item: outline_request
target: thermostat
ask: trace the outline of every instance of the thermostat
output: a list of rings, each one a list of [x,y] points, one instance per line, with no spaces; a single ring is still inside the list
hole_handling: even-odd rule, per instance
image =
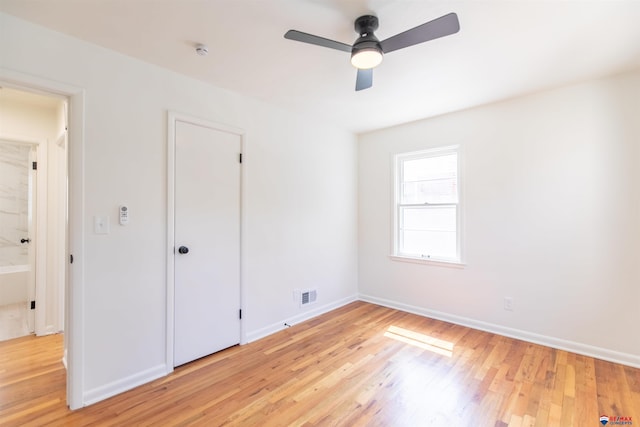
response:
[[[120,225],[124,225],[128,224],[129,220],[129,211],[127,206],[123,205],[119,207],[119,221]]]

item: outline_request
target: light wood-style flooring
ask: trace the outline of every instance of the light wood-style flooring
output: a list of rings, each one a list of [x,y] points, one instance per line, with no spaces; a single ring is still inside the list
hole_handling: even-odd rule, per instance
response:
[[[58,335],[39,338],[27,337],[0,343],[0,425],[5,426],[291,426],[468,426],[472,427],[495,426],[600,426],[600,415],[631,417],[632,425],[640,425],[640,370],[418,316],[362,302],[356,302],[250,344],[235,347],[177,368],[173,374],[107,400],[74,412],[68,411],[65,401],[65,371],[61,363],[62,337]]]

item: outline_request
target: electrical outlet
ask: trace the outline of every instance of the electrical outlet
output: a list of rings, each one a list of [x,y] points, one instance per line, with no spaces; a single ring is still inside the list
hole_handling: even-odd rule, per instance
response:
[[[504,300],[504,309],[508,311],[514,311],[514,299],[511,297],[505,297]]]

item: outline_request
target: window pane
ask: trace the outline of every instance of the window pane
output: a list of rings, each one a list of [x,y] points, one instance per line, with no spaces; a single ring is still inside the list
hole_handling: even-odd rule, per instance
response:
[[[426,257],[455,259],[457,255],[457,206],[440,206],[436,207],[427,206],[423,207],[400,207],[400,225],[399,252],[406,255],[424,256]]]
[[[457,153],[451,153],[451,154],[413,159],[404,160],[404,182],[415,181],[430,180],[436,178],[441,178],[447,176],[455,176],[457,168]]]
[[[402,176],[401,203],[408,204],[437,203],[457,203],[457,153],[438,156],[406,160],[402,161],[401,166],[403,170]]]
[[[402,198],[401,203],[405,204],[444,203],[457,203],[457,179],[454,177],[427,181],[407,182],[402,184]]]
[[[430,150],[399,154],[396,158],[396,186],[395,200],[396,204],[394,253],[401,256],[445,261],[460,262],[461,242],[459,223],[460,212],[458,162],[459,154],[457,145]]]
[[[428,206],[424,207],[401,207],[401,228],[405,230],[451,231],[455,232],[457,222],[455,206]]]

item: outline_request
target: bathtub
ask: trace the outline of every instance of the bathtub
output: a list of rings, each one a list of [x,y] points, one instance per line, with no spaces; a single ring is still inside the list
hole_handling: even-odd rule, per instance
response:
[[[0,305],[6,305],[28,301],[28,282],[30,271],[30,265],[12,265],[10,266],[4,266],[0,267]]]

